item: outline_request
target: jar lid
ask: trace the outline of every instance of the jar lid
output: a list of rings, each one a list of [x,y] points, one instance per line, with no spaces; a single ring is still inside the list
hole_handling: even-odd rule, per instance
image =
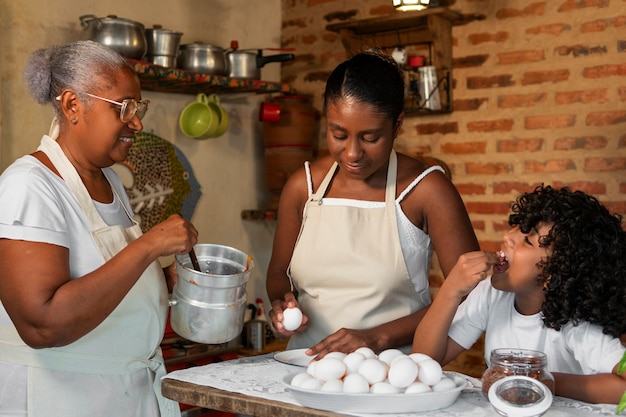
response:
[[[552,403],[553,395],[549,388],[539,380],[525,376],[514,375],[497,380],[489,389],[488,397],[491,404],[500,414],[512,417],[523,417],[540,416],[546,412]]]

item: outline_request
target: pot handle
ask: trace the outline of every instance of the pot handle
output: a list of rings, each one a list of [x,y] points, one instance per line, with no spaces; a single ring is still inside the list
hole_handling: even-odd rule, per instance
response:
[[[295,55],[292,53],[283,54],[279,54],[267,56],[263,56],[260,49],[256,57],[256,64],[257,68],[261,68],[266,64],[272,62],[285,62],[290,61],[295,59]]]
[[[88,28],[91,21],[95,21],[98,28],[100,26],[100,22],[98,18],[94,15],[93,14],[89,14],[87,15],[83,15],[79,17],[79,19],[83,28],[86,29]]]

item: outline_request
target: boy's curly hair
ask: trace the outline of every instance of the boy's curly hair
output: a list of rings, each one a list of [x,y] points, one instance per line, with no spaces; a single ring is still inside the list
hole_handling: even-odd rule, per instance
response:
[[[533,191],[519,196],[512,206],[509,222],[511,226],[519,225],[521,232],[527,233],[541,222],[552,226],[549,233],[539,244],[543,247],[552,246],[552,255],[537,265],[541,271],[538,279],[545,284],[544,290],[545,300],[542,309],[544,325],[557,330],[570,321],[575,325],[584,320],[601,326],[605,334],[619,337],[626,332],[626,234],[621,224],[622,216],[617,214],[612,215],[596,198],[581,191],[571,191],[567,188],[557,189],[541,185]]]

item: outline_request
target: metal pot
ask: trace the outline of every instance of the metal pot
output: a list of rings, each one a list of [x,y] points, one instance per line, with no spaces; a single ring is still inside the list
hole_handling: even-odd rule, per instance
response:
[[[267,56],[263,56],[263,49],[252,49],[244,50],[238,49],[238,45],[237,41],[232,41],[230,49],[225,52],[228,69],[228,74],[230,78],[253,79],[260,79],[260,69],[266,64],[272,62],[284,62],[296,59],[293,53],[278,54]],[[270,50],[280,50],[284,51],[291,49],[271,48],[267,48]]]
[[[222,75],[227,75],[228,71],[225,56],[224,49],[220,47],[212,45],[200,43],[180,45],[180,53],[177,60],[177,67],[198,73]]]
[[[178,275],[178,280],[172,292],[170,322],[173,330],[182,337],[195,342],[213,344],[225,343],[239,336],[243,329],[243,317],[247,301],[246,292],[246,284],[254,264],[250,256],[232,247],[210,244],[200,244],[193,247],[202,272],[193,269],[192,262],[188,255],[176,255],[176,268]]]
[[[153,28],[149,28],[145,30],[145,34],[147,43],[147,55],[152,56],[170,56],[175,58],[178,57],[180,41],[183,33],[165,29],[163,29],[161,25],[154,25]]]
[[[101,43],[110,47],[125,57],[136,59],[141,59],[145,54],[147,49],[147,45],[144,28],[143,24],[130,20],[111,15],[104,18],[98,18],[94,15],[84,15],[79,17],[81,24],[85,30],[89,32],[89,39]]]

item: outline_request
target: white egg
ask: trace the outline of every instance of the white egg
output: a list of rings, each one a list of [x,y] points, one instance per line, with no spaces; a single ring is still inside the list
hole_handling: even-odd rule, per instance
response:
[[[337,358],[341,360],[343,360],[347,355],[343,352],[334,351],[325,355],[325,358],[331,357],[332,358]]]
[[[293,331],[299,328],[302,323],[303,315],[301,310],[296,307],[292,308],[288,308],[283,311],[283,325],[287,331]]]
[[[401,392],[400,388],[398,388],[394,386],[388,382],[384,381],[373,384],[370,388],[370,392],[376,394],[394,394],[399,393]]]
[[[308,378],[310,379],[306,379],[301,382],[299,388],[304,389],[312,390],[314,391],[318,391],[320,390],[322,386],[322,382],[315,378]]]
[[[365,360],[365,356],[359,352],[352,352],[347,354],[343,361],[346,364],[348,373],[353,373],[358,372],[358,368],[361,363]]]
[[[428,392],[432,391],[432,388],[428,385],[422,382],[418,381],[416,381],[407,387],[404,392],[407,394],[414,393],[419,393]]]
[[[419,369],[418,376],[419,381],[431,386],[435,384],[441,380],[443,373],[441,366],[438,362],[432,359],[420,361],[418,365]]]
[[[391,385],[400,388],[407,388],[411,383],[415,382],[418,375],[418,365],[414,361],[407,357],[405,358],[398,358],[398,360],[393,361],[388,372],[388,380]]]
[[[307,367],[307,373],[312,376],[315,377],[315,369],[317,365],[318,361],[310,361]]]
[[[291,384],[292,386],[299,387],[304,380],[313,378],[314,377],[305,372],[304,372],[296,374],[293,378],[292,377]]]
[[[408,356],[415,362],[418,363],[423,361],[426,360],[432,359],[429,355],[422,353],[412,353]]]
[[[321,390],[323,392],[336,392],[340,393],[343,392],[343,381],[341,380],[329,380],[322,385]]]
[[[388,366],[386,363],[374,358],[370,358],[365,360],[358,366],[358,374],[362,375],[366,379],[369,384],[373,384],[379,382],[381,382],[387,379]]]
[[[448,377],[444,375],[439,382],[432,386],[432,390],[435,391],[448,391],[452,390],[457,387],[455,381]]]
[[[378,356],[376,354],[371,348],[367,347],[359,347],[353,352],[358,352],[362,354],[366,359],[375,358]]]
[[[400,349],[396,349],[392,348],[391,349],[387,349],[379,353],[378,358],[380,360],[390,365],[394,359],[398,357],[405,356],[405,355]]]
[[[315,372],[314,376],[318,379],[322,381],[327,381],[337,379],[341,379],[346,373],[346,365],[341,359],[330,357],[325,356],[325,357],[317,361],[317,364],[315,368]]]
[[[343,380],[343,393],[369,393],[369,386],[368,382],[361,374],[357,373],[353,373],[346,376]]]

